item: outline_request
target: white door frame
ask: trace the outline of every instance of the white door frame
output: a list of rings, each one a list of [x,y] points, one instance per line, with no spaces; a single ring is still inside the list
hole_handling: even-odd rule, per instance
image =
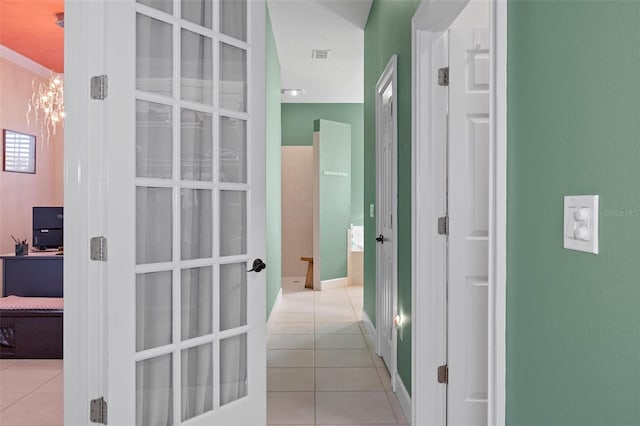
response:
[[[437,301],[443,300],[442,289],[434,284],[443,281],[446,272],[444,239],[438,238],[436,230],[437,218],[443,215],[444,190],[445,186],[442,161],[444,153],[444,141],[430,137],[434,127],[434,109],[431,83],[437,79],[431,68],[431,50],[434,43],[449,27],[469,1],[424,0],[414,15],[412,23],[412,82],[413,88],[412,111],[412,224],[414,238],[412,242],[412,400],[421,402],[412,404],[412,425],[432,425],[445,424],[445,387],[436,383],[436,368],[443,363],[442,354],[446,353],[445,306]],[[490,0],[490,47],[491,55],[490,78],[491,83],[490,106],[489,257],[488,372],[488,425],[505,425],[505,396],[506,348],[505,343],[506,315],[506,172],[507,160],[506,117],[507,1]]]
[[[392,196],[392,233],[391,237],[393,265],[392,270],[392,315],[394,319],[397,314],[397,300],[398,296],[397,283],[397,216],[397,105],[397,55],[393,55],[388,62],[376,85],[375,101],[376,117],[376,198],[381,191],[382,183],[380,178],[383,174],[379,170],[380,165],[381,137],[381,121],[380,116],[382,112],[381,92],[388,84],[392,84],[392,104],[394,109],[392,118],[393,152],[391,175],[392,179],[391,188],[393,188]],[[391,385],[394,392],[396,388],[397,364],[397,332],[396,327],[392,327],[391,365],[388,366],[391,379]],[[381,354],[381,343],[383,338],[382,313],[385,311],[382,304],[382,298],[376,297],[376,353]],[[380,201],[376,200],[376,235],[381,231],[378,223]],[[381,285],[380,274],[376,271],[376,295],[381,295]],[[378,244],[376,244],[376,265],[381,265],[381,258]]]
[[[89,420],[89,400],[105,394],[105,381],[106,363],[104,359],[106,336],[104,332],[106,315],[102,308],[105,289],[102,281],[104,264],[100,262],[89,262],[89,242],[86,235],[98,236],[106,234],[104,211],[91,206],[104,206],[104,187],[99,184],[104,181],[103,129],[104,103],[97,100],[90,100],[90,76],[104,74],[104,1],[67,0],[65,4],[65,123],[64,162],[64,199],[66,222],[74,226],[65,226],[64,287],[65,302],[64,321],[64,424],[87,424]],[[98,187],[103,187],[102,191],[91,191]]]

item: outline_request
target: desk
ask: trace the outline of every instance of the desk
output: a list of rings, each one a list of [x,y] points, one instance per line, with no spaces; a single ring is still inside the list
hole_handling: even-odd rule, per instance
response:
[[[59,255],[55,252],[31,252],[25,256],[17,256],[10,254],[0,256],[3,263],[2,273],[3,287],[3,297],[10,295],[24,296],[29,297],[63,297],[63,256]]]

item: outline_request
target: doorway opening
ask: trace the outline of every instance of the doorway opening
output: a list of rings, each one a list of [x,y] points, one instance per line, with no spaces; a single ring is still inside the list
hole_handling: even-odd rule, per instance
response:
[[[429,1],[423,4],[414,17],[413,82],[417,95],[414,99],[414,133],[413,226],[416,237],[413,244],[413,365],[414,376],[412,397],[429,403],[413,405],[413,421],[417,424],[504,424],[504,259],[506,147],[505,100],[506,54],[505,50],[506,8],[498,2],[472,1],[445,5]]]
[[[0,4],[0,117],[1,140],[0,209],[0,424],[63,424],[63,309],[64,181],[63,177],[65,136],[64,127],[64,1],[38,2],[13,2],[2,0]]]
[[[286,371],[309,393],[315,380],[317,425],[330,420],[334,423],[375,422],[372,418],[326,417],[328,407],[334,407],[336,416],[345,414],[345,410],[330,402],[341,392],[351,398],[374,398],[363,405],[374,407],[378,403],[385,413],[372,408],[368,414],[379,413],[390,423],[405,423],[406,417],[395,417],[393,406],[402,412],[391,389],[391,377],[384,362],[378,355],[374,328],[362,326],[363,316],[363,229],[365,216],[375,218],[376,206],[364,206],[364,27],[369,11],[370,2],[304,3],[304,15],[299,22],[305,33],[322,35],[326,40],[316,41],[324,46],[308,46],[297,51],[298,62],[294,68],[288,68],[287,46],[301,37],[279,37],[280,24],[292,29],[290,23],[297,15],[289,9],[285,21],[279,20],[278,7],[286,3],[273,2],[269,4],[282,70],[282,89],[296,88],[305,90],[294,98],[285,93],[282,105],[282,283],[282,295],[271,316],[268,356],[269,401],[280,395],[276,392],[292,392],[296,384],[286,384],[278,377]],[[317,168],[316,176],[308,172],[314,169],[313,149],[315,120],[320,120],[320,140],[322,136],[322,125],[329,122],[351,124],[350,169],[336,161]],[[345,208],[350,209],[347,219],[328,229],[313,229],[314,178],[328,183],[330,201],[338,200],[338,184],[350,183],[351,198],[329,208],[333,212]],[[304,257],[313,257],[314,267],[320,262],[322,268],[332,263],[333,257],[340,258],[341,265],[326,276],[321,272],[314,274],[314,282],[322,281],[322,291],[304,291],[308,261],[300,261]],[[307,64],[327,82],[320,92],[296,82],[296,78],[305,72]],[[322,237],[332,233],[342,247],[318,254],[313,250],[314,232]],[[329,64],[339,60],[344,61],[347,56],[350,62],[363,61],[345,75],[331,74]],[[296,367],[294,361],[280,361],[285,354],[290,357],[315,355],[317,363]],[[311,54],[315,47],[323,47],[329,59],[321,59]],[[347,54],[344,44],[360,41],[358,48]],[[331,12],[333,18],[329,21],[308,22],[309,17],[327,17]],[[361,13],[345,13],[348,8],[362,8]],[[344,160],[345,154],[334,154],[332,160]],[[356,90],[361,92],[356,96],[346,95]],[[337,9],[342,9],[342,16],[336,15]],[[299,323],[285,323],[295,318]],[[298,345],[294,348],[281,346]]]

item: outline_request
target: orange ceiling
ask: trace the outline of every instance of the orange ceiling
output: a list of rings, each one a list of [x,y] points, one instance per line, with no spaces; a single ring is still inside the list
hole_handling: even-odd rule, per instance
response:
[[[64,0],[0,0],[0,44],[5,46],[56,72],[64,73],[64,29],[56,25],[56,13],[64,12]]]

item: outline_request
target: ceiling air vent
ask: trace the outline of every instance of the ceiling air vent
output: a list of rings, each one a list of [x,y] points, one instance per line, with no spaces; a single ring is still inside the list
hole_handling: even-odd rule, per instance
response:
[[[328,59],[330,50],[325,50],[315,49],[313,50],[312,51],[312,58],[315,59]]]

